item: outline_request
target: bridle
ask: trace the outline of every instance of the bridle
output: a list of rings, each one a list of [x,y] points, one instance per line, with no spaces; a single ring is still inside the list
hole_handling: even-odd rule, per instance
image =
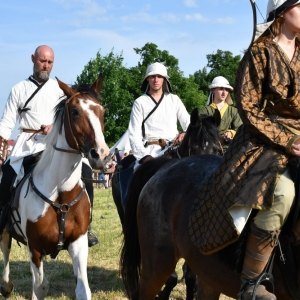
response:
[[[53,148],[57,151],[69,153],[78,154],[82,155],[82,157],[86,157],[87,155],[81,147],[80,147],[78,142],[74,134],[71,123],[70,117],[70,113],[68,107],[69,102],[75,97],[78,95],[83,94],[87,94],[89,93],[81,92],[76,92],[70,97],[66,100],[64,108],[64,115],[62,119],[61,120],[60,131],[59,131],[61,135],[62,131],[62,126],[63,124],[67,125],[69,130],[70,130],[70,136],[72,140],[72,141],[75,145],[74,150],[60,148],[55,145],[53,145]],[[69,146],[72,148],[73,148],[70,144]],[[69,144],[68,140],[67,143]]]

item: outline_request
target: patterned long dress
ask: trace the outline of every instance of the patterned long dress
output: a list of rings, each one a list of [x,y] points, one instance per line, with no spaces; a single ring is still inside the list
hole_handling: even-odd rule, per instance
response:
[[[210,179],[201,187],[192,207],[189,222],[189,231],[192,240],[203,254],[212,254],[237,240],[239,234],[228,211],[232,206],[245,206],[260,210],[271,206],[273,201],[273,195],[276,183],[279,177],[286,169],[289,157],[289,150],[291,145],[300,135],[300,50],[298,41],[293,59],[289,61],[282,49],[275,42],[265,39],[255,43],[245,54],[239,65],[234,89],[238,108],[243,124],[238,131],[220,166]]]

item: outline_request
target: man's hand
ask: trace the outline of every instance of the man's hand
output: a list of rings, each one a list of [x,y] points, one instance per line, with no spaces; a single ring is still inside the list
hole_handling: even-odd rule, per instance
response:
[[[43,133],[41,134],[47,135],[52,129],[53,125],[41,125],[41,129],[43,129]]]
[[[177,137],[174,139],[174,143],[181,143],[184,138],[185,134],[185,132],[181,132],[183,133],[179,133]]]

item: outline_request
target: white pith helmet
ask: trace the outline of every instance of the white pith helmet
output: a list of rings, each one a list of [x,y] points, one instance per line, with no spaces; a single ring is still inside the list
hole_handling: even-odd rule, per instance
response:
[[[168,93],[172,92],[172,89],[169,80],[169,76],[168,76],[166,67],[161,63],[157,62],[155,62],[147,67],[146,74],[143,81],[141,88],[141,89],[143,92],[147,92],[149,85],[147,78],[148,77],[152,75],[159,75],[164,77],[165,79],[163,86],[163,90]]]
[[[233,91],[233,87],[231,86],[226,78],[222,76],[218,76],[214,78],[212,82],[209,86],[210,91],[211,90],[218,87],[222,87],[231,90],[229,91]],[[213,94],[214,93],[210,92],[207,102],[207,105],[210,105],[213,101]],[[231,97],[229,92],[225,102],[229,105],[233,104],[232,98]]]

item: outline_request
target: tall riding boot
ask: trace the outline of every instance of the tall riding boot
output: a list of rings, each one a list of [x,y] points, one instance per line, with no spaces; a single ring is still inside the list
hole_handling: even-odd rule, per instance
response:
[[[263,272],[268,262],[274,248],[277,244],[278,240],[279,231],[267,231],[257,227],[253,222],[251,225],[251,231],[248,238],[247,243],[243,267],[241,280],[242,282],[241,289],[238,295],[238,299],[243,300],[276,300],[276,296],[266,290],[265,286],[261,284],[258,285],[255,298],[253,298],[253,291],[256,283],[258,279]]]
[[[0,202],[0,235],[2,235],[4,229],[8,221],[10,207],[9,206],[9,201],[5,202]]]

